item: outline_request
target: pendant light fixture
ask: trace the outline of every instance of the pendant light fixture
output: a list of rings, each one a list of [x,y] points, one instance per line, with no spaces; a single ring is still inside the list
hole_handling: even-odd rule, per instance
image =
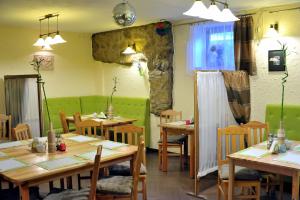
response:
[[[128,46],[122,53],[122,54],[129,55],[136,54],[136,47],[134,42],[133,45],[128,45]]]
[[[53,45],[61,43],[65,43],[66,41],[60,36],[58,28],[58,18],[59,14],[47,14],[49,15],[45,15],[43,18],[39,19],[40,26],[40,30],[39,39],[32,45],[42,47],[42,50],[52,50],[51,45]],[[50,19],[56,17],[56,31],[52,32],[50,30]],[[47,33],[42,33],[42,22],[45,20],[47,20]],[[55,34],[54,38],[51,36]]]
[[[212,20],[220,22],[228,22],[240,20],[230,11],[227,1],[226,2],[222,2],[217,0],[210,0],[211,4],[208,8],[207,8],[201,0],[195,0],[195,1],[191,8],[187,11],[183,13],[185,15],[195,17],[200,17],[200,18]],[[216,3],[224,5],[224,9],[221,11],[216,4]]]

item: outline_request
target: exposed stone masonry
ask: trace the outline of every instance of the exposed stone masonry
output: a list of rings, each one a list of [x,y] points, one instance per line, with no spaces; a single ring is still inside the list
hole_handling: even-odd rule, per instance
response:
[[[144,54],[148,61],[147,63],[149,71],[150,91],[150,95],[151,113],[158,115],[161,111],[172,108],[173,71],[173,55],[174,51],[172,30],[168,31],[165,35],[161,36],[156,33],[156,23],[147,25],[111,31],[93,34],[92,38],[93,56],[95,60],[107,63],[116,63],[126,65],[130,65],[132,61],[130,56],[126,56],[121,53],[127,46],[135,43],[136,47],[136,51]]]

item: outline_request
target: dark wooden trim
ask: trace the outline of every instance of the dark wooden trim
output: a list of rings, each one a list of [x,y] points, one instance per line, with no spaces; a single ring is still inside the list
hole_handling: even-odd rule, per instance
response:
[[[38,78],[38,74],[23,74],[21,75],[6,75],[4,76],[4,80],[9,79],[14,79],[29,78]]]

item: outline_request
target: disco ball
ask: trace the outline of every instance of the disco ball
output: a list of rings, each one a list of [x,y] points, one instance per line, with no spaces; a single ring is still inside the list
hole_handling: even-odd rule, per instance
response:
[[[134,8],[127,2],[123,2],[123,3],[118,4],[114,7],[113,12],[113,17],[116,23],[121,26],[128,26],[132,25],[135,21],[136,20],[136,16]]]

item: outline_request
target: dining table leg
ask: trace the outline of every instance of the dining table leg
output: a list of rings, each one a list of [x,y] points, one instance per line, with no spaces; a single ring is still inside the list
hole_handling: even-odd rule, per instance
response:
[[[230,157],[229,160],[229,178],[228,193],[228,200],[233,200],[234,186],[234,171],[235,165],[234,167],[234,162]]]
[[[191,134],[190,137],[191,138],[190,143],[191,141],[190,146],[190,176],[192,179],[195,175],[195,134]]]
[[[20,195],[20,199],[23,200],[30,200],[29,193],[29,187],[25,185],[20,185],[19,187]]]
[[[164,172],[167,172],[167,167],[168,169],[167,163],[168,165],[167,146],[167,131],[164,127],[162,130],[162,137],[163,135],[162,140],[162,167]]]
[[[299,173],[300,172],[296,171],[293,173],[292,182],[292,200],[299,200]]]

